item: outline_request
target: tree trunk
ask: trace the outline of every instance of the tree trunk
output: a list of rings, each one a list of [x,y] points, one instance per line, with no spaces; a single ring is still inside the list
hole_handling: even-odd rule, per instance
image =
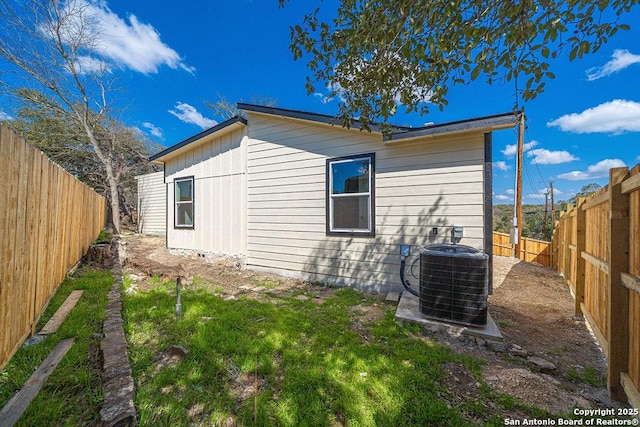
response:
[[[113,172],[112,166],[110,162],[105,162],[105,168],[107,175],[107,180],[109,185],[111,210],[112,216],[113,234],[117,236],[120,232],[120,212],[119,195],[117,182]]]
[[[89,123],[88,117],[90,113],[90,111],[87,106],[83,111],[76,113],[79,120],[82,124],[85,130],[87,136],[98,158],[103,165],[105,170],[110,192],[110,199],[113,231],[114,237],[120,234],[120,211],[119,200],[118,181],[114,173],[112,161],[112,153],[105,155],[101,148]]]

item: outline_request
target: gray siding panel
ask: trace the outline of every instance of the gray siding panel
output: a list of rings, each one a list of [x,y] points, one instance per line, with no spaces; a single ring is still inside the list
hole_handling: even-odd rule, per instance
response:
[[[138,192],[138,232],[143,234],[162,235],[166,235],[166,194],[163,171],[149,174],[136,176]]]
[[[428,139],[387,146],[379,135],[248,112],[247,169],[247,267],[258,270],[278,272],[297,277],[381,291],[400,287],[399,272],[399,244],[421,245],[448,241],[453,224],[465,226],[462,243],[482,249],[484,242],[484,136],[481,132]],[[376,152],[376,220],[374,237],[352,237],[326,236],[325,201],[325,159]],[[433,227],[438,227],[438,236],[429,235]]]

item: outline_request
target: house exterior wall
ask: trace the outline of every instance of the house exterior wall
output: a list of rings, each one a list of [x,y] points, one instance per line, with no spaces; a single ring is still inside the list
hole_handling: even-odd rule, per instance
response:
[[[138,232],[143,234],[162,235],[166,235],[166,188],[164,182],[164,173],[161,171],[135,177],[137,181],[138,201],[138,205],[137,209],[138,215]]]
[[[400,287],[399,270],[399,244],[410,244],[415,254],[419,245],[450,241],[451,227],[464,226],[464,237],[460,243],[483,249],[484,241],[484,191],[485,139],[482,132],[451,135],[389,145],[384,144],[380,135],[262,114],[248,112],[247,145],[247,237],[246,263],[248,268],[343,285],[382,291]],[[326,236],[326,160],[333,157],[375,153],[375,237]],[[433,227],[439,228],[436,237],[430,233]]]
[[[241,255],[246,253],[246,136],[245,127],[227,133],[217,137],[211,136],[202,144],[184,153],[165,162],[165,180],[167,187],[167,248],[188,249],[211,253]],[[194,229],[174,228],[175,205],[174,179],[194,176]]]

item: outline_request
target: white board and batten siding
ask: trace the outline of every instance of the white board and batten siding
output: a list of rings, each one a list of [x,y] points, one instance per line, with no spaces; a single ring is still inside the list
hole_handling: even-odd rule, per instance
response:
[[[484,135],[481,131],[386,145],[380,135],[298,120],[248,112],[247,144],[246,265],[251,269],[272,272],[319,281],[379,291],[385,291],[400,287],[399,270],[399,245],[410,244],[415,252],[420,245],[449,241],[453,225],[464,227],[464,237],[460,243],[483,250],[484,228]],[[375,153],[375,237],[326,236],[325,184],[327,158]],[[438,229],[437,237],[431,234],[433,227]]]
[[[138,232],[143,234],[156,235],[166,235],[166,212],[167,208],[166,197],[166,188],[164,182],[164,172],[162,171],[134,177],[137,179],[138,202]]]
[[[209,253],[243,256],[246,252],[246,132],[244,127],[219,136],[211,135],[205,142],[190,150],[170,159],[165,162],[165,180],[167,187],[169,205],[167,211],[167,248],[186,249]],[[182,229],[174,227],[175,202],[174,187],[174,179],[194,176],[194,229]]]

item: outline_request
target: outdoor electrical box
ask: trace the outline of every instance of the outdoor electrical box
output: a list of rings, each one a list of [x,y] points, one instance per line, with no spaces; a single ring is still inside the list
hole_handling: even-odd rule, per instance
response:
[[[410,245],[401,245],[400,252],[401,256],[407,257],[410,256]]]
[[[459,240],[463,238],[463,227],[461,226],[453,226],[452,237],[454,240],[455,241]]]

